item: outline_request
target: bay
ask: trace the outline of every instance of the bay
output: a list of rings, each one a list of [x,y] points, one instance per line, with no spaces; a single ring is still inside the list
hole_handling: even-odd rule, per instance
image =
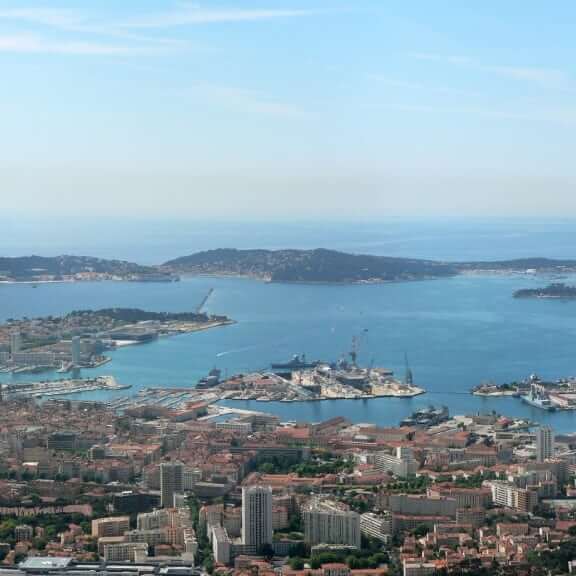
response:
[[[353,334],[360,337],[360,362],[393,368],[402,377],[406,352],[417,383],[427,389],[428,394],[412,399],[386,399],[292,403],[234,402],[230,405],[274,412],[284,419],[317,421],[341,414],[357,422],[373,422],[383,425],[395,425],[415,409],[429,404],[446,404],[453,413],[496,411],[552,424],[557,431],[576,431],[576,414],[571,412],[545,413],[513,399],[484,399],[471,396],[468,389],[484,380],[512,381],[536,372],[547,379],[575,375],[576,303],[512,299],[513,289],[542,284],[543,280],[527,276],[463,276],[441,280],[356,286],[270,284],[246,279],[194,278],[171,284],[145,284],[118,282],[58,284],[0,286],[0,318],[61,314],[75,309],[126,306],[162,311],[192,310],[210,288],[214,288],[207,311],[227,315],[238,321],[235,325],[121,349],[112,354],[113,362],[96,370],[85,371],[83,375],[112,374],[122,383],[131,384],[130,395],[147,386],[189,387],[215,366],[230,374],[266,368],[272,361],[284,361],[296,353],[305,352],[310,359],[335,360],[349,351]],[[83,398],[109,398],[110,393],[84,393]],[[2,376],[4,381],[12,378],[28,380],[30,375]]]

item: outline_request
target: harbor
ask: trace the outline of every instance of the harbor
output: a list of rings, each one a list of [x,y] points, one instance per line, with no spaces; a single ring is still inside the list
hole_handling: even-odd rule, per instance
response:
[[[290,361],[282,363],[273,362],[268,370],[235,375],[220,382],[220,370],[212,370],[208,377],[199,381],[198,388],[214,390],[222,400],[252,400],[260,402],[300,402],[345,399],[366,399],[383,397],[412,398],[425,393],[424,389],[414,384],[412,372],[406,360],[406,372],[403,381],[394,377],[394,372],[387,368],[370,366],[364,368],[358,364],[357,341],[355,337],[352,342],[352,348],[348,355],[349,359],[343,356],[335,363],[307,360],[305,355],[295,355]]]
[[[511,397],[520,399],[523,403],[540,410],[551,412],[558,410],[576,410],[576,379],[572,377],[560,379],[554,382],[544,381],[534,374],[520,382],[497,385],[493,384],[482,384],[472,389],[472,395],[486,397]]]
[[[100,376],[95,378],[73,379],[65,379],[34,382],[24,382],[4,384],[0,385],[0,397],[4,400],[19,398],[41,398],[57,396],[63,396],[80,393],[98,391],[116,391],[128,389],[132,386],[119,384],[113,376]]]
[[[221,371],[214,368],[193,387],[178,388],[149,387],[139,390],[134,397],[119,397],[107,402],[108,407],[116,412],[137,411],[158,411],[180,413],[184,417],[193,412],[195,418],[200,415],[210,418],[234,412],[232,407],[215,406],[217,402],[231,401],[282,402],[315,402],[325,400],[366,400],[380,398],[412,398],[425,393],[424,389],[414,385],[411,371],[407,365],[404,381],[396,379],[392,370],[379,367],[359,367],[357,357],[354,347],[349,361],[344,358],[333,364],[318,361],[310,362],[303,356],[294,356],[290,361],[282,363],[272,363],[270,369],[231,376],[223,379]]]

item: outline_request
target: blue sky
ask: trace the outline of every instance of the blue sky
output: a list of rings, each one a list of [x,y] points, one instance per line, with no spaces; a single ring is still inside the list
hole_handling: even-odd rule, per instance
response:
[[[12,215],[100,215],[239,219],[304,217],[338,219],[401,216],[576,216],[576,147],[575,2],[560,0],[550,4],[535,0],[481,1],[287,0],[177,2],[153,0],[0,1],[0,183],[3,210]]]

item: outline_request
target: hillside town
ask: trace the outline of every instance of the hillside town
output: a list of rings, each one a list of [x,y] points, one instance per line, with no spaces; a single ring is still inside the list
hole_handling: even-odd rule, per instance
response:
[[[557,436],[548,428],[494,414],[444,417],[395,428],[353,423],[342,417],[313,424],[281,421],[272,414],[249,413],[218,420],[199,420],[200,410],[129,411],[119,414],[103,403],[51,399],[41,403],[29,397],[0,403],[0,575],[104,573],[203,574],[278,576],[352,576],[460,574],[542,574],[572,570],[576,544],[576,436]]]

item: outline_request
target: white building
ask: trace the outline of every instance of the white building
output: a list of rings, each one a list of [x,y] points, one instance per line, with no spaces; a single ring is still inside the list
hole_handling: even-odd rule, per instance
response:
[[[403,567],[403,576],[430,576],[436,574],[437,570],[436,564],[429,562],[421,562],[405,561]]]
[[[214,560],[218,563],[226,565],[229,564],[231,555],[231,542],[226,529],[220,526],[214,526],[212,529],[212,544]]]
[[[338,507],[335,503],[328,501],[313,501],[303,509],[304,533],[306,542],[311,545],[324,544],[341,544],[361,548],[360,515],[354,511],[344,510]]]
[[[380,471],[393,473],[395,476],[403,478],[416,474],[419,467],[418,462],[414,459],[413,454],[411,449],[407,447],[397,447],[395,454],[389,454],[385,452],[379,452],[374,455],[374,463],[376,468]]]
[[[538,495],[536,491],[518,487],[511,483],[494,480],[486,482],[492,491],[492,495],[494,504],[524,512],[531,512],[538,503]]]
[[[21,348],[21,335],[19,331],[15,330],[10,333],[10,352],[12,356],[20,352]]]
[[[381,514],[365,513],[360,516],[360,527],[361,533],[368,537],[378,540],[385,544],[387,544],[393,532],[392,521],[392,516],[388,513]]]
[[[254,546],[257,548],[266,543],[272,544],[273,529],[272,518],[272,490],[270,486],[250,486],[242,488],[242,543],[245,545]]]
[[[140,556],[147,556],[148,552],[148,547],[147,543],[129,542],[121,543],[106,545],[104,547],[104,559],[108,562],[134,562],[136,555]]]
[[[73,336],[71,342],[71,360],[75,367],[80,366],[81,360],[81,340],[79,336]]]

